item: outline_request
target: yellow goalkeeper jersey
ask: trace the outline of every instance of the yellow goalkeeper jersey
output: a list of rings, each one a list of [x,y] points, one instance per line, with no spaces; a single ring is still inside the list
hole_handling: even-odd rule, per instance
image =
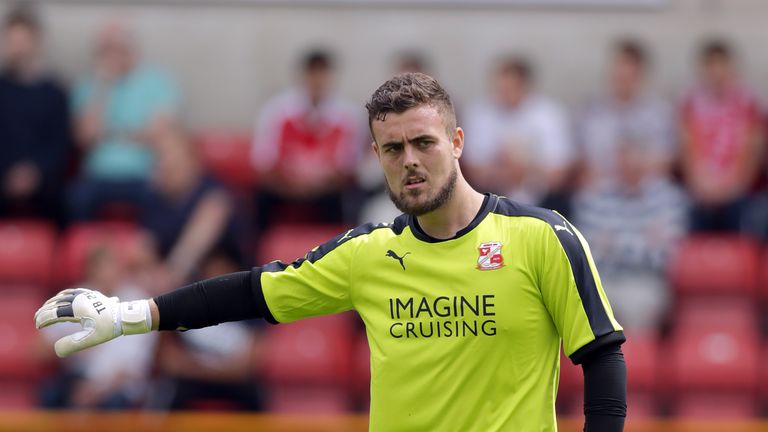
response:
[[[470,225],[448,240],[433,239],[421,230],[416,218],[403,214],[391,224],[364,225],[341,234],[291,264],[275,262],[263,266],[258,276],[268,309],[279,323],[355,309],[365,322],[371,354],[371,388],[370,431],[479,431],[556,431],[555,402],[558,384],[560,344],[575,363],[600,346],[625,341],[621,327],[614,318],[587,245],[580,233],[557,212],[520,204],[496,195],[486,195],[482,208]]]

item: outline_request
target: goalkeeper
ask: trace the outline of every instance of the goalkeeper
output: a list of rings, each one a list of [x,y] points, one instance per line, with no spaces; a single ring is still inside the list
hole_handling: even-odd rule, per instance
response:
[[[188,330],[226,322],[261,317],[274,324],[355,309],[365,322],[371,354],[371,388],[370,431],[556,431],[555,410],[561,343],[570,360],[584,368],[585,431],[622,431],[626,412],[626,369],[620,346],[626,338],[609,305],[585,240],[572,224],[553,211],[519,204],[503,197],[475,192],[461,174],[459,162],[464,146],[464,131],[458,127],[450,97],[433,78],[416,72],[395,76],[376,90],[367,105],[374,149],[383,168],[390,197],[403,214],[390,223],[363,225],[341,234],[289,265],[279,262],[198,282],[152,299],[123,303],[94,291],[75,288],[63,291],[43,305],[34,317],[38,328],[64,321],[81,322],[83,329],[56,342],[56,353],[62,357],[113,338],[157,330]]]

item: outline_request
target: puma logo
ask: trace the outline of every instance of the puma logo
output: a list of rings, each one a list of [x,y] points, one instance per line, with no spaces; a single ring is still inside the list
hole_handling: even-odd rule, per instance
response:
[[[337,241],[337,245],[338,244],[345,240],[345,239],[352,238],[348,235],[355,229],[350,229]]]
[[[398,261],[404,270],[406,269],[403,261],[406,256],[410,254],[410,252],[406,252],[402,257],[398,256],[395,252],[390,249],[386,252],[386,256],[394,259]]]
[[[569,230],[567,226],[563,225],[554,225],[554,229],[555,227],[556,231],[560,231],[564,230],[570,234],[573,235],[573,233]]]

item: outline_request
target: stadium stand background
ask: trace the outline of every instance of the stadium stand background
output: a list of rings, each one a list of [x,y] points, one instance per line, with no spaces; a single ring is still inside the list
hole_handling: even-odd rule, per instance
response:
[[[652,54],[651,87],[674,103],[695,79],[697,47],[707,36],[723,36],[735,48],[743,75],[762,101],[768,100],[768,56],[763,55],[768,7],[763,1],[671,0],[652,7],[479,7],[283,6],[244,1],[214,2],[105,3],[84,1],[63,2],[43,1],[37,5],[44,25],[47,57],[70,80],[86,72],[91,59],[93,34],[106,22],[118,18],[133,28],[144,59],[172,72],[182,90],[181,119],[194,134],[203,160],[212,174],[232,189],[236,201],[245,208],[255,181],[247,160],[254,121],[268,99],[298,81],[298,60],[307,49],[319,46],[331,49],[338,61],[337,88],[344,97],[361,107],[373,88],[392,74],[396,54],[415,49],[428,55],[430,71],[446,85],[460,108],[487,93],[490,67],[500,53],[524,54],[536,64],[537,89],[564,102],[570,110],[601,89],[611,48],[618,38],[630,36],[642,41]],[[643,419],[758,419],[768,416],[768,371],[764,359],[768,349],[765,314],[768,303],[768,249],[760,240],[733,235],[702,234],[686,238],[671,263],[668,279],[675,299],[664,326],[650,331],[628,331],[630,425]],[[133,259],[142,234],[124,220],[88,223],[59,230],[37,220],[0,220],[0,283],[4,298],[0,311],[0,412],[35,410],[41,383],[62,367],[57,361],[42,358],[38,335],[31,322],[32,312],[47,295],[80,280],[92,246],[114,247],[121,259]],[[250,377],[265,390],[264,410],[279,413],[363,413],[367,404],[367,348],[362,330],[353,313],[274,328],[258,328]],[[342,230],[343,226],[278,226],[262,234],[243,228],[249,262],[296,258],[319,242]],[[580,417],[581,372],[564,361],[558,407],[565,416]],[[239,408],[202,395],[192,407],[198,411]],[[150,400],[140,406],[163,407],[162,401]]]

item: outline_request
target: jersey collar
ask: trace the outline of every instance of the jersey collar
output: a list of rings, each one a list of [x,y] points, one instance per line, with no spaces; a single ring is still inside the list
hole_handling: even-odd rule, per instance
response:
[[[482,222],[486,215],[494,209],[498,202],[499,197],[497,195],[486,193],[480,209],[469,225],[458,231],[453,237],[445,239],[437,239],[425,233],[419,225],[416,217],[408,214],[408,225],[416,238],[422,241],[430,243],[438,243],[459,238],[471,231]]]

